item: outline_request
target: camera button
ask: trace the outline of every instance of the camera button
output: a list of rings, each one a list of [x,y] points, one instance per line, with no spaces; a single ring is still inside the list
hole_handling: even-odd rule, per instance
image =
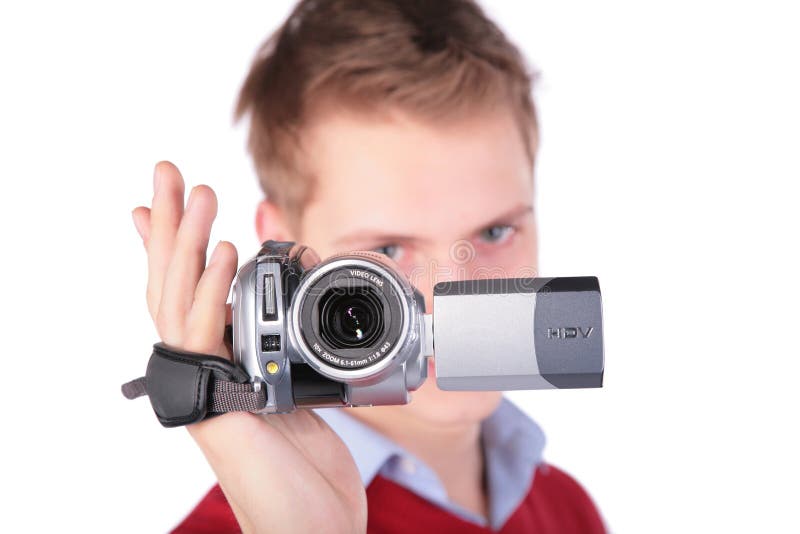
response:
[[[275,280],[273,274],[264,274],[263,279],[263,286],[262,290],[263,294],[263,298],[262,313],[264,321],[273,321],[278,320],[276,295],[275,290]]]

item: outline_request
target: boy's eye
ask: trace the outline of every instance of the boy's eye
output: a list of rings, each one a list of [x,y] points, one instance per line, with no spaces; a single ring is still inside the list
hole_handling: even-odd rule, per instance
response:
[[[489,243],[499,243],[503,242],[513,234],[514,228],[510,225],[495,225],[486,228],[480,232],[480,240]]]
[[[402,246],[394,244],[389,244],[372,249],[373,251],[384,254],[389,257],[395,261],[398,261],[402,254]]]

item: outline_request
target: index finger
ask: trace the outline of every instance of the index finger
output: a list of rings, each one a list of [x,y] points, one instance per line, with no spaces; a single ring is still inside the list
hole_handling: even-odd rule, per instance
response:
[[[175,165],[167,161],[161,161],[155,166],[154,175],[154,192],[152,208],[150,212],[150,225],[147,245],[148,263],[147,301],[150,313],[153,318],[157,317],[159,304],[167,271],[173,252],[177,232],[183,215],[184,194],[185,188],[184,181],[180,172]]]

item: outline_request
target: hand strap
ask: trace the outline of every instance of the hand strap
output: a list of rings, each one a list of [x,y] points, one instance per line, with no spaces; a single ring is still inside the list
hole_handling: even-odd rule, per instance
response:
[[[245,371],[228,360],[217,356],[186,351],[167,346],[162,341],[154,344],[145,376],[122,385],[122,393],[128,400],[147,395],[159,421],[165,427],[183,426],[229,411],[257,411],[265,407],[267,400],[264,387],[256,391]]]

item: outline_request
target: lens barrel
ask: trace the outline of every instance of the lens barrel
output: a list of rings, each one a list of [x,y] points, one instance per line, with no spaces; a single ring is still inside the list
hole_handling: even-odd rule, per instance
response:
[[[330,259],[319,266],[302,281],[292,303],[292,327],[306,360],[333,376],[340,377],[336,370],[349,371],[341,378],[361,374],[368,376],[371,369],[380,372],[401,348],[408,338],[412,310],[416,303],[409,285],[400,274],[383,264],[381,258],[353,254]]]

